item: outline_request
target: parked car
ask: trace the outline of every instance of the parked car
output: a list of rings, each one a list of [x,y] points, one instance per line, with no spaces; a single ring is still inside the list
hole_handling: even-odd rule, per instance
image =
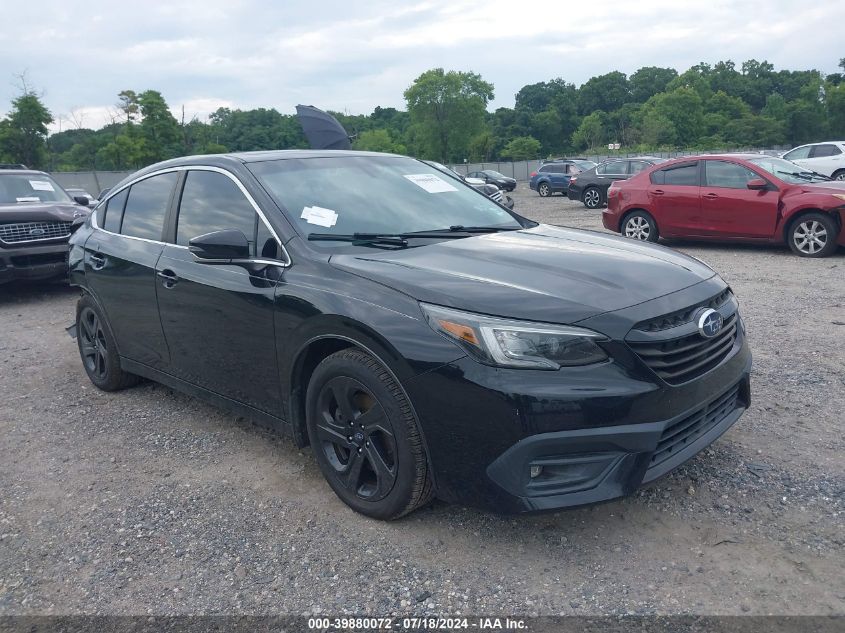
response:
[[[783,158],[797,164],[806,169],[811,170],[835,180],[845,180],[845,141],[830,141],[832,142],[815,143],[797,147],[783,154]]]
[[[516,185],[516,181],[514,178],[508,177],[494,170],[488,170],[478,171],[469,173],[467,177],[472,178],[476,178],[483,181],[488,184],[496,185],[501,190],[510,192],[514,191]]]
[[[618,159],[609,159],[594,167],[571,177],[567,194],[570,199],[582,202],[585,207],[592,209],[598,208],[606,203],[608,188],[613,182],[626,179],[653,165],[663,162],[667,159],[645,156],[632,158]]]
[[[72,282],[82,290],[75,316],[81,362],[93,384],[107,392],[129,386],[143,376],[232,409],[291,435],[299,446],[310,444],[328,484],[349,507],[374,518],[393,519],[410,512],[434,497],[509,512],[549,510],[617,498],[667,473],[705,448],[736,421],[749,405],[751,357],[734,293],[716,273],[698,260],[662,247],[589,232],[537,224],[501,207],[479,192],[412,158],[355,151],[288,150],[179,158],[147,167],[118,184],[71,239]]]
[[[596,163],[582,159],[557,159],[543,164],[535,171],[530,174],[529,187],[543,197],[552,196],[556,191],[566,194],[571,177],[584,171],[595,167]]]
[[[80,197],[85,197],[88,201],[88,206],[93,208],[100,201],[96,198],[95,198],[89,193],[85,190],[81,188],[65,188],[65,191],[70,195],[75,198]]]
[[[46,173],[28,169],[0,168],[0,284],[16,280],[42,280],[67,276],[68,239],[71,234],[71,224],[75,219],[87,214],[87,199],[82,198],[74,199]]]
[[[495,185],[486,183],[481,179],[467,177],[444,165],[435,161],[423,160],[423,162],[437,169],[453,178],[455,178],[477,189],[495,201],[512,210],[514,206],[514,200],[509,196],[505,196],[499,188]]]
[[[656,165],[627,180],[614,182],[608,190],[608,207],[603,213],[603,224],[607,228],[634,239],[656,241],[659,237],[748,242],[785,243],[799,256],[820,257],[832,254],[838,246],[845,244],[845,233],[842,228],[845,217],[845,182],[830,180],[783,159],[758,154],[728,155],[686,157]]]

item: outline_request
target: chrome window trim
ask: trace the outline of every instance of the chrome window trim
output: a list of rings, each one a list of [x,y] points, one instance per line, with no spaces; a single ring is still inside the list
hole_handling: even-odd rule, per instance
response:
[[[273,237],[284,256],[286,260],[268,260],[262,259],[230,260],[234,263],[258,263],[285,267],[289,267],[292,263],[289,253],[276,232],[255,200],[237,177],[228,170],[216,166],[194,165],[181,165],[157,170],[134,179],[117,189],[113,189],[97,206],[90,216],[92,227],[105,233],[139,241],[156,244],[161,244],[187,250],[188,247],[172,243],[127,235],[112,232],[100,227],[97,221],[96,212],[113,197],[137,183],[152,177],[166,173],[196,170],[219,173],[226,176],[233,181],[251,205]]]

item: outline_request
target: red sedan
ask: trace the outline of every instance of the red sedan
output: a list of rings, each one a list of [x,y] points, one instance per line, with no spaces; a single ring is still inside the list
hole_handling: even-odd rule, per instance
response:
[[[832,254],[839,245],[845,245],[845,183],[828,179],[783,159],[757,154],[729,155],[685,157],[656,165],[627,180],[615,182],[608,191],[608,205],[602,216],[604,227],[631,238],[656,242],[659,237],[728,241],[787,243],[796,254],[807,257],[822,257]]]

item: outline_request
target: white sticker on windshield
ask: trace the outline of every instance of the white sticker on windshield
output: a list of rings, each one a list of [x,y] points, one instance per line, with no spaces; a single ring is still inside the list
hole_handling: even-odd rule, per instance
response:
[[[49,181],[31,180],[29,182],[33,190],[42,191],[48,191],[52,192],[55,191],[53,185]]]
[[[301,218],[306,220],[310,224],[326,227],[331,227],[336,224],[339,216],[336,212],[330,209],[314,206],[310,207],[305,207],[302,212]]]
[[[454,186],[433,174],[413,174],[403,176],[429,193],[439,193],[453,191],[458,191]]]
[[[17,196],[16,201],[20,203],[23,202],[40,202],[40,198],[36,196],[25,196],[23,197],[18,197]]]

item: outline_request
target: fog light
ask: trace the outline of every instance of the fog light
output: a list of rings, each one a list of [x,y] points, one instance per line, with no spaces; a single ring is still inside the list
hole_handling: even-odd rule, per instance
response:
[[[530,478],[534,479],[535,478],[539,477],[542,473],[543,469],[543,467],[538,465],[534,465],[530,466]]]

